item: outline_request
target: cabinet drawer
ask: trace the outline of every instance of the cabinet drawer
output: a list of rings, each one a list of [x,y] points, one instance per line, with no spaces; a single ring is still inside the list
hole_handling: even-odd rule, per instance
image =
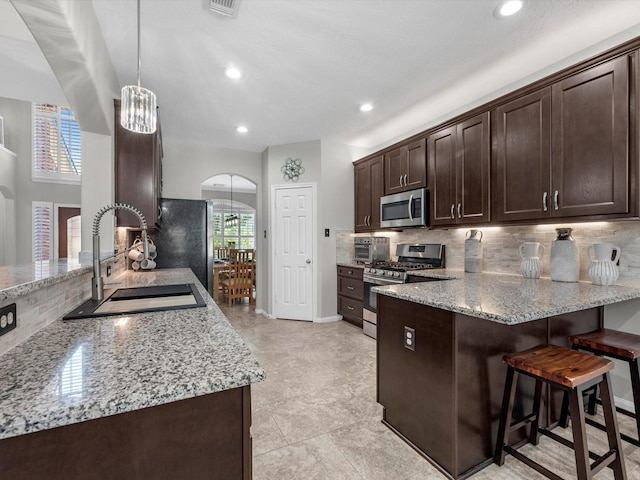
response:
[[[363,268],[350,267],[338,266],[338,275],[340,276],[353,278],[362,280],[363,276]]]
[[[338,294],[343,295],[360,300],[364,300],[364,285],[362,279],[357,279],[346,277],[338,277]]]
[[[340,295],[338,298],[338,313],[345,316],[356,318],[361,320],[362,318],[363,302],[361,301],[350,298]]]

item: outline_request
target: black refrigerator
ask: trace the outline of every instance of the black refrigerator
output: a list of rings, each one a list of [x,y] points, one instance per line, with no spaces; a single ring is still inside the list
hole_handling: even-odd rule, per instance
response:
[[[210,223],[208,219],[212,217],[212,203],[205,200],[162,199],[160,201],[161,214],[156,226],[155,232],[149,233],[157,249],[156,268],[179,268],[186,267],[191,268],[204,287],[210,292],[212,291],[213,257],[213,233],[209,228]]]

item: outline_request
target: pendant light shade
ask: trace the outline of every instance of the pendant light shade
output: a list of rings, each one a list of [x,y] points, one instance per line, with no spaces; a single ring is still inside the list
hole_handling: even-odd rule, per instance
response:
[[[137,80],[137,85],[131,85],[123,87],[121,91],[121,108],[120,121],[123,128],[137,133],[150,134],[155,133],[157,126],[156,95],[151,91],[140,86],[141,59],[140,52],[140,0],[137,0],[137,55],[138,59]]]
[[[121,91],[121,125],[126,129],[137,133],[150,134],[156,131],[157,114],[156,111],[156,95],[151,91],[142,87],[133,85],[123,87]]]
[[[230,205],[230,210],[231,214],[225,219],[225,227],[232,227],[238,225],[239,221],[239,216],[233,213],[233,175],[230,175],[230,190],[231,194]]]

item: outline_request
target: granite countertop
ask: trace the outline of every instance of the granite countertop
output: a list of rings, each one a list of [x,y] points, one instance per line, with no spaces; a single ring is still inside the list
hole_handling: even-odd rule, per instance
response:
[[[355,268],[364,269],[365,265],[360,263],[352,262],[338,262],[337,265],[338,266],[350,268]]]
[[[92,265],[84,265],[77,263],[68,263],[66,259],[54,259],[56,260],[41,261],[29,264],[0,266],[0,302],[8,301],[44,287],[58,283],[83,274],[92,271]]]
[[[640,288],[628,286],[600,286],[587,282],[568,283],[552,281],[546,277],[535,280],[513,275],[482,273],[466,273],[458,271],[449,273],[454,279],[432,282],[373,287],[373,292],[458,313],[507,324],[516,324],[561,314],[633,299],[640,298]]]
[[[171,269],[137,273],[129,272],[120,277],[122,287],[184,283],[195,283],[206,302],[206,307],[67,321],[57,320],[1,357],[0,366],[0,439],[98,418],[248,385],[265,379],[265,372],[190,269]]]

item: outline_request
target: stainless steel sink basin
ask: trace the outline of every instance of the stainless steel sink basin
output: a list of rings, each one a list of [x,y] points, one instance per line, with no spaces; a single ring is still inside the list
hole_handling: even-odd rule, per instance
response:
[[[113,315],[133,314],[137,313],[200,307],[206,306],[194,283],[189,284],[180,284],[130,288],[120,288],[111,291],[109,295],[102,301],[88,300],[68,314],[62,318],[66,320]]]

